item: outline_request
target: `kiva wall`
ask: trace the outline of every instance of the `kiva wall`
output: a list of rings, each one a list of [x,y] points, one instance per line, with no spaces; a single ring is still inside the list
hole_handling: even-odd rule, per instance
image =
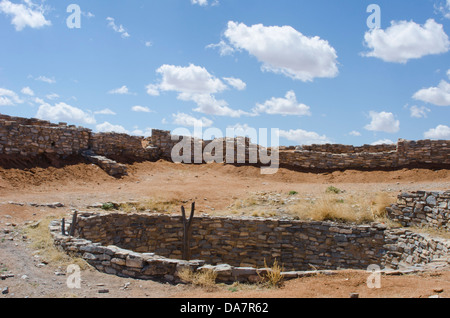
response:
[[[287,270],[311,270],[313,266],[322,269],[351,268],[365,269],[371,264],[381,264],[384,253],[384,226],[347,226],[329,222],[309,222],[268,219],[215,217],[198,217],[193,220],[191,239],[191,259],[198,259],[214,265],[226,263],[232,266],[263,268],[266,261],[270,265],[276,259]],[[152,253],[173,259],[180,259],[182,255],[182,218],[158,214],[145,215],[121,213],[112,213],[103,215],[82,216],[77,223],[77,236],[105,246],[112,245],[142,253]]]
[[[406,269],[430,263],[435,260],[449,261],[450,241],[412,232],[405,229],[387,229],[383,224],[359,225],[346,225],[329,222],[304,222],[300,221],[252,218],[224,218],[202,217],[194,219],[191,242],[191,261],[181,260],[181,242],[183,237],[180,218],[163,214],[89,213],[80,213],[74,237],[61,234],[61,221],[53,221],[49,227],[56,245],[73,254],[79,255],[98,270],[110,274],[141,279],[162,279],[175,282],[181,269],[188,267],[195,272],[207,269],[216,271],[218,281],[225,282],[241,281],[246,282],[256,282],[260,277],[260,273],[271,270],[264,267],[273,265],[274,258],[284,269],[282,275],[286,278],[301,277],[312,271],[317,274],[317,270],[336,269],[362,269],[367,270],[370,265],[375,265],[384,270]],[[66,234],[71,225],[69,221],[65,226]]]

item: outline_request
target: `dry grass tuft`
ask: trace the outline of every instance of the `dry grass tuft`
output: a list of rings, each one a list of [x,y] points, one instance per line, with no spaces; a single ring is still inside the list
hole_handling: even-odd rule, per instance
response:
[[[149,211],[161,213],[171,213],[178,212],[179,208],[183,204],[182,201],[174,199],[172,200],[166,200],[149,199],[138,202],[133,202],[125,203],[120,205],[119,209],[127,213],[136,212],[142,212]]]
[[[81,258],[69,255],[60,249],[56,247],[50,233],[49,226],[50,222],[56,218],[54,217],[47,217],[35,225],[26,227],[24,231],[30,241],[30,247],[38,251],[41,258],[44,262],[57,266],[62,266],[66,267],[72,264],[80,266],[81,269],[89,268],[89,265]]]
[[[317,221],[333,221],[347,223],[354,223],[361,224],[373,222],[388,222],[386,212],[386,208],[395,202],[395,198],[393,198],[386,193],[378,193],[373,197],[367,197],[339,196],[329,193],[324,196],[316,200],[306,202],[301,201],[289,207],[289,211],[295,216],[302,219]]]
[[[191,268],[185,267],[178,271],[178,276],[183,282],[209,289],[213,289],[216,285],[217,273],[210,269],[204,269],[197,272],[193,272]]]
[[[263,274],[257,274],[260,278],[261,282],[260,283],[263,287],[270,288],[279,288],[283,286],[284,280],[282,273],[284,271],[283,267],[279,265],[277,260],[275,260],[270,270],[267,271]],[[269,268],[267,265],[266,260],[264,260],[264,264],[265,268]]]

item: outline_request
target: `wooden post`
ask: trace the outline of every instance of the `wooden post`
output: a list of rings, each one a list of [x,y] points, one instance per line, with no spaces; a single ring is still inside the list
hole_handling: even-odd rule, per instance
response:
[[[64,235],[66,235],[65,230],[65,220],[66,219],[62,218],[61,227],[61,229],[62,235],[66,236]]]
[[[195,211],[195,203],[196,202],[192,203],[191,212],[189,219],[186,219],[186,215],[184,206],[181,207],[182,214],[183,230],[183,237],[182,256],[183,260],[190,260],[190,230],[192,223]]]
[[[74,211],[74,213],[72,219],[72,223],[69,230],[69,236],[74,236],[75,232],[76,225],[77,221],[77,211]]]

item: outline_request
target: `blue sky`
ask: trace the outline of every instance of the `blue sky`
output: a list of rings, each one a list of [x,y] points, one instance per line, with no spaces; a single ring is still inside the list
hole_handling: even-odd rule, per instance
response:
[[[321,143],[337,143],[357,145],[396,141],[400,138],[411,139],[450,139],[450,0],[377,1],[331,0],[213,0],[81,1],[0,0],[0,113],[14,116],[33,117],[87,127],[97,131],[113,131],[139,135],[149,135],[152,128],[171,130],[181,127],[192,129],[195,123],[224,130],[229,127],[279,128],[282,145]],[[77,11],[67,10],[70,4],[76,4],[81,11],[78,20]],[[367,9],[370,4],[377,4],[375,11]]]

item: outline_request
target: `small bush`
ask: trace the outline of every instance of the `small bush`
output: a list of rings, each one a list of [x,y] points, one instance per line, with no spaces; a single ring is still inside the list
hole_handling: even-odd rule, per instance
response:
[[[109,211],[114,209],[115,207],[113,203],[111,202],[106,202],[108,203],[103,203],[102,207],[100,208],[106,211]]]
[[[343,191],[341,190],[340,189],[333,186],[331,186],[326,189],[326,193],[330,193],[339,194]]]
[[[297,195],[299,193],[296,191],[290,191],[289,194],[291,196]]]

